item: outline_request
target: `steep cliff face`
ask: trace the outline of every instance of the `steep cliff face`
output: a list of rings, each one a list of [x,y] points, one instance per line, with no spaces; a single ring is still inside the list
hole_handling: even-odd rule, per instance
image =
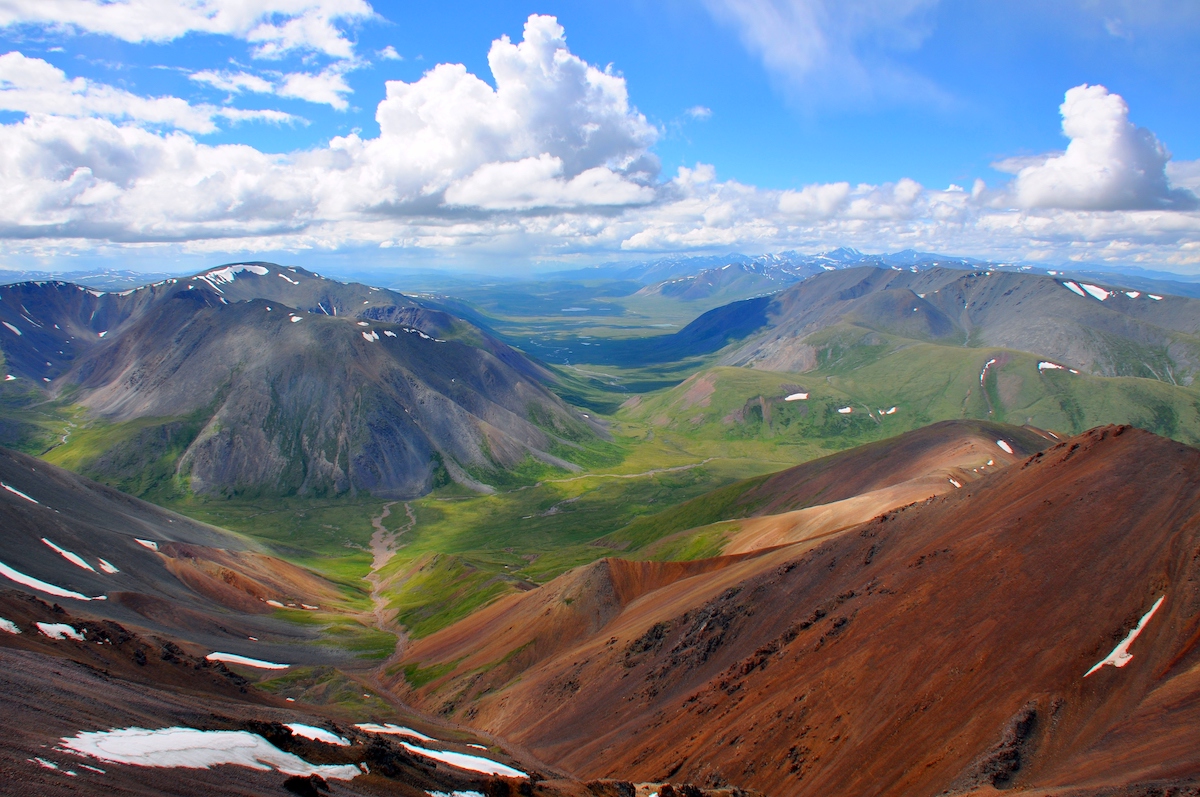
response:
[[[5,331],[3,350],[16,378],[71,397],[106,422],[136,425],[90,461],[89,474],[100,476],[140,469],[148,458],[170,457],[195,492],[338,493],[362,488],[384,496],[412,497],[428,491],[439,478],[478,485],[492,471],[513,466],[529,457],[570,469],[560,454],[601,432],[543,387],[549,375],[538,365],[473,326],[444,312],[422,308],[401,294],[324,279],[303,270],[249,263],[119,294],[104,294],[55,283],[15,285],[0,297],[0,310],[22,334]],[[39,360],[49,350],[64,353]]]

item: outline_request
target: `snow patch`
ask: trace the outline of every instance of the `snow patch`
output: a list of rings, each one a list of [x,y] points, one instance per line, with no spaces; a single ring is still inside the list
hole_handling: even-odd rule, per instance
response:
[[[293,285],[299,285],[299,282],[290,278],[282,273],[280,273],[277,275],[284,279]]]
[[[1075,282],[1067,281],[1062,283],[1064,287],[1068,288],[1068,289],[1082,297],[1086,297],[1086,295],[1082,289]]]
[[[853,410],[852,411],[852,407],[845,407],[837,409],[837,412],[841,414],[851,414]]]
[[[107,574],[114,574],[121,571],[102,557],[99,560],[100,569]]]
[[[953,478],[949,478],[948,481],[956,488],[960,488],[963,486],[958,481]]]
[[[1138,291],[1124,291],[1126,296],[1132,299],[1136,299],[1142,294]]]
[[[62,640],[69,638],[78,641],[85,641],[83,634],[70,625],[62,623],[47,623],[37,622],[36,625],[40,633],[52,639]]]
[[[107,329],[98,333],[98,337],[100,338],[104,338],[108,333]]]
[[[21,330],[9,322],[5,321],[6,322],[2,322],[4,326],[17,335],[22,336],[23,334]]]
[[[796,393],[792,393],[785,397],[785,401],[807,400],[809,397],[809,393],[805,392],[800,392]]]
[[[159,547],[157,543],[153,541],[138,538],[134,538],[137,543],[150,550],[154,551],[158,551]]]
[[[1042,361],[1038,363],[1038,370],[1042,371],[1051,369],[1056,370],[1067,370],[1064,366],[1048,361]]]
[[[1082,287],[1088,294],[1101,301],[1105,300],[1113,293],[1098,286],[1085,283],[1083,283]]]
[[[1105,658],[1092,667],[1084,676],[1086,678],[1105,665],[1111,665],[1117,668],[1122,668],[1134,657],[1128,652],[1131,645],[1158,609],[1165,599],[1165,595],[1159,598],[1120,644]]]
[[[327,730],[314,726],[298,723],[289,723],[285,726],[292,730],[293,734],[306,738],[338,746],[349,746],[349,741]]]
[[[18,378],[10,374],[6,374],[5,381],[14,381]]]
[[[1155,301],[1161,301],[1164,297],[1160,295],[1151,294],[1147,294],[1147,296],[1151,299]]]
[[[378,333],[373,331],[365,331],[361,333],[363,338],[368,341],[378,341],[379,337]]]
[[[988,372],[991,366],[996,363],[996,358],[990,358],[985,364],[980,374],[980,382],[983,386]]]
[[[357,326],[368,327],[370,326],[369,322],[363,322],[361,322],[363,321],[357,322]]]
[[[107,731],[85,732],[60,740],[61,747],[81,755],[109,762],[151,767],[209,768],[216,765],[230,764],[262,771],[277,770],[287,775],[306,776],[316,774],[328,779],[351,780],[362,772],[354,765],[314,765],[297,756],[278,749],[261,736],[244,731],[204,731],[183,727],[174,727],[155,730],[132,727]]]
[[[406,736],[420,740],[430,742],[436,742],[437,740],[431,737],[406,727],[394,725],[390,723],[386,723],[382,725],[373,723],[362,723],[355,726],[359,729],[366,732],[390,735]]]
[[[432,759],[464,770],[505,777],[526,778],[527,774],[521,771],[483,757],[450,751],[430,750],[401,741],[400,744],[411,753]]]
[[[76,554],[60,547],[44,537],[40,540],[55,551],[72,563],[81,568],[88,570],[92,572],[96,572],[94,568],[79,556]]]
[[[895,406],[893,406],[884,413],[882,414],[891,415],[896,413],[898,408]]]
[[[20,497],[32,503],[41,505],[40,503],[28,495],[4,483],[0,482],[0,487],[3,487],[7,491]]]
[[[214,652],[206,655],[205,660],[237,664],[254,668],[274,670],[287,669],[290,665],[277,663],[245,657],[235,654],[219,652]]]
[[[201,276],[211,283],[222,284],[233,283],[237,274],[244,271],[248,271],[259,276],[265,276],[269,274],[269,269],[261,266],[253,265],[240,265],[236,266],[229,266],[211,271]]]
[[[383,334],[389,337],[396,338],[397,336],[395,333],[389,330],[385,330]]]
[[[996,443],[998,447],[1009,454],[1013,454],[1014,452],[1010,445],[1006,441],[1002,440],[997,440]]]
[[[106,596],[89,597],[77,592],[62,588],[41,580],[24,574],[0,562],[0,574],[14,582],[33,589],[50,595],[84,601],[101,600],[106,600]]]
[[[0,630],[10,634],[21,634],[22,632],[20,628],[12,621],[4,618],[0,618]]]

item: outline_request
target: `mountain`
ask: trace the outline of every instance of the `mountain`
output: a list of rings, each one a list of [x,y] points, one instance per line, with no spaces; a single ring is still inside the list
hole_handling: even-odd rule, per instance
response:
[[[112,294],[62,282],[23,283],[0,289],[0,340],[9,391],[48,396],[83,408],[104,430],[57,446],[50,458],[116,484],[144,483],[151,469],[160,483],[180,482],[196,493],[334,494],[364,489],[381,496],[414,496],[450,479],[486,491],[483,479],[529,460],[551,467],[574,469],[568,458],[603,431],[570,409],[545,388],[549,372],[468,322],[394,292],[331,280],[305,270],[246,262]]]
[[[1194,740],[1200,682],[1195,608],[1200,599],[1200,451],[1136,429],[1107,426],[1061,442],[938,497],[879,514],[838,534],[688,565],[603,562],[490,608],[490,624],[471,618],[420,641],[409,650],[410,671],[430,673],[408,692],[420,704],[512,738],[545,759],[589,777],[621,770],[638,779],[742,784],[773,794],[990,794],[999,789],[1083,795],[1185,793],[1200,775]]]
[[[68,282],[81,285],[98,290],[113,291],[129,289],[170,278],[177,275],[164,272],[144,272],[116,269],[97,269],[91,270],[63,272],[25,271],[0,271],[0,286],[32,281],[51,282]]]
[[[263,553],[245,539],[164,510],[19,453],[0,448],[0,707],[6,738],[0,748],[0,792],[7,794],[237,795],[320,794],[331,781],[337,794],[401,796],[440,793],[534,794],[545,797],[604,794],[613,784],[584,785],[524,754],[510,755],[496,740],[413,713],[367,682],[354,645],[339,637],[350,608],[343,588]],[[542,781],[534,790],[526,771]]]

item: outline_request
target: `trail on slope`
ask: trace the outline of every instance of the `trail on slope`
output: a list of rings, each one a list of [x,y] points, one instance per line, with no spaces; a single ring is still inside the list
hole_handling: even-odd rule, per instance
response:
[[[416,523],[416,516],[410,504],[405,501],[404,508],[408,519],[406,523],[392,531],[388,531],[383,522],[391,515],[391,507],[398,503],[393,501],[385,504],[380,515],[372,518],[371,522],[375,530],[370,540],[369,548],[373,556],[371,571],[365,579],[372,586],[371,595],[373,623],[378,630],[395,635],[398,640],[393,655],[385,662],[384,666],[400,657],[407,642],[407,635],[403,628],[395,623],[395,616],[390,616],[386,606],[386,600],[382,592],[383,580],[380,572],[394,556],[399,546],[399,538],[414,527]]]

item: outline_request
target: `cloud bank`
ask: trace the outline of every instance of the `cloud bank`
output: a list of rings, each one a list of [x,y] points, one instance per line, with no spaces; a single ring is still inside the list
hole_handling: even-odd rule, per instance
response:
[[[108,250],[135,245],[172,251],[232,253],[287,250],[404,249],[537,259],[670,251],[814,249],[845,245],[871,250],[908,248],[966,253],[1002,259],[1115,260],[1187,267],[1200,265],[1200,215],[1192,188],[1200,186],[1200,167],[1175,163],[1153,133],[1133,126],[1125,100],[1098,85],[1071,88],[1062,106],[1066,151],[1004,162],[1014,179],[1002,185],[930,188],[904,177],[879,185],[833,182],[778,192],[718,178],[715,167],[701,163],[663,176],[653,150],[660,132],[631,104],[625,78],[573,55],[557,19],[531,15],[518,42],[500,37],[489,50],[490,83],[457,64],[439,64],[413,82],[390,81],[376,111],[379,134],[351,133],[309,150],[274,154],[240,144],[207,144],[197,138],[246,111],[189,104],[177,98],[147,98],[69,76],[44,61],[14,53],[0,57],[0,107],[26,115],[0,127],[0,250],[9,254]],[[250,73],[210,72],[192,78],[229,92],[282,93],[281,83],[259,84]],[[326,101],[342,96],[332,87]]]

